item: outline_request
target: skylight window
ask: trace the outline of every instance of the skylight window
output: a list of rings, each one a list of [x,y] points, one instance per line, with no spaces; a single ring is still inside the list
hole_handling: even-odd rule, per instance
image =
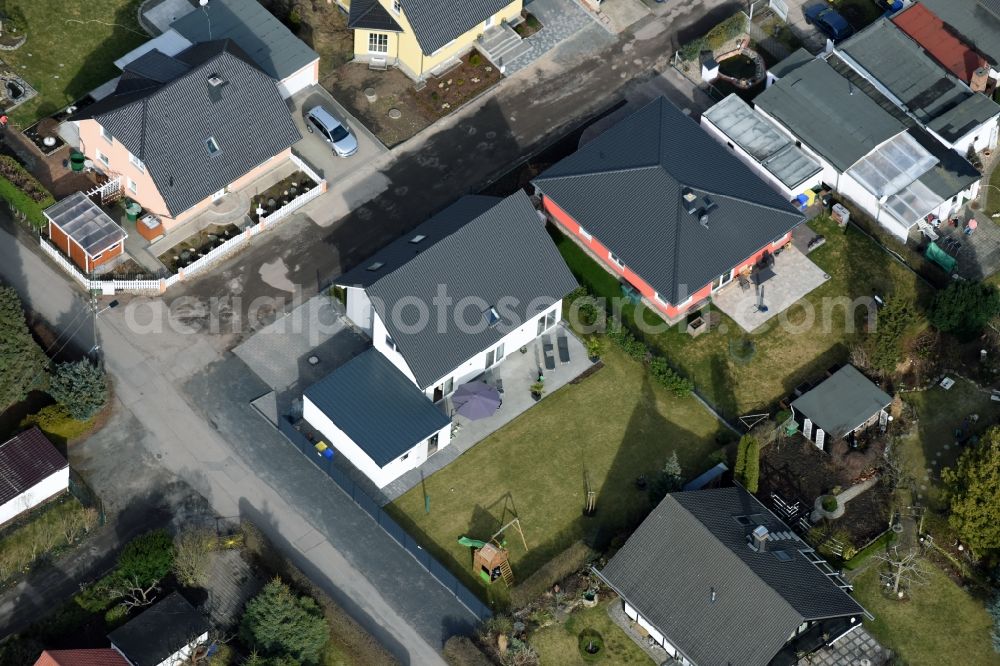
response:
[[[384,266],[384,262],[376,261],[367,267],[368,272],[369,271],[376,271],[378,270]]]
[[[426,235],[422,234],[418,234],[411,238],[409,242],[413,244],[417,244],[423,241],[426,237]]]
[[[205,145],[209,155],[214,155],[220,152],[220,148],[215,138],[213,137],[208,137],[205,141]]]
[[[492,307],[487,310],[483,312],[484,318],[489,326],[493,326],[500,320],[500,316],[495,307]]]

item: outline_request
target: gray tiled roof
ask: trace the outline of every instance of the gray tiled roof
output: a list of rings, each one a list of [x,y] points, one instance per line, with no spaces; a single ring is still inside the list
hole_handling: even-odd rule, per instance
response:
[[[838,49],[859,65],[901,102],[918,121],[930,127],[950,141],[959,139],[975,127],[1000,113],[1000,106],[984,96],[975,93],[929,56],[922,47],[910,38],[887,18],[881,18],[840,45]]]
[[[93,118],[145,164],[170,213],[176,215],[221,189],[292,145],[301,138],[275,80],[260,71],[229,39],[196,44],[175,56],[177,72],[188,66],[180,76],[162,84],[139,76],[127,65],[115,93],[82,110],[74,119]],[[214,155],[209,154],[204,143],[212,136],[221,150]],[[217,87],[211,86],[207,80],[214,75],[221,77],[225,83]]]
[[[127,70],[130,75],[159,83],[166,83],[186,73],[190,68],[188,64],[154,49],[142,55],[128,63]]]
[[[76,192],[44,210],[44,214],[89,255],[93,256],[111,247],[126,237],[126,232],[95,203],[82,192]]]
[[[472,214],[463,225],[454,208],[446,209],[409,233],[407,239],[419,234],[439,239],[400,265],[388,264],[381,269],[388,272],[367,286],[367,293],[420,387],[425,389],[470,358],[496,344],[509,332],[535,318],[577,286],[526,194],[521,190],[480,212],[483,202],[478,198],[465,209]],[[430,311],[430,322],[425,326],[409,326],[415,311],[406,307],[398,318],[391,315],[395,304],[408,301],[423,303]],[[485,310],[494,306],[499,310],[500,319],[494,326],[486,326],[472,311],[479,305]],[[443,328],[438,325],[436,299],[440,288],[453,300],[444,309]],[[456,318],[463,318],[469,325],[463,328],[456,324]]]
[[[458,37],[479,25],[484,23],[487,19],[511,4],[512,0],[401,0],[403,14],[409,22],[416,38],[424,54],[431,54]]]
[[[539,190],[560,207],[664,297],[676,304],[767,244],[784,235],[803,221],[802,215],[728,150],[669,102],[661,97],[629,116],[533,180]],[[707,228],[701,224],[699,214],[689,214],[681,193],[688,187],[697,197],[697,207],[705,206],[705,196],[711,201]]]
[[[205,8],[199,8],[184,15],[171,24],[171,28],[193,43],[225,39],[233,40],[267,75],[279,80],[286,78],[319,58],[318,54],[309,47],[255,0],[211,0]],[[327,9],[336,12],[336,7]]]
[[[134,666],[156,666],[209,630],[210,626],[204,617],[178,592],[174,592],[143,611],[137,616],[108,635],[112,645],[119,649]]]
[[[922,4],[935,13],[964,41],[978,50],[995,65],[1000,62],[1000,14],[989,9],[989,5],[978,0],[922,0]]]
[[[420,391],[408,378],[377,350],[371,348],[335,370],[322,380],[305,391],[304,395],[377,464],[381,467],[396,459],[450,423],[449,418]]]
[[[350,6],[348,22],[348,27],[352,29],[365,29],[396,32],[401,32],[402,28],[382,5],[378,0],[353,0]]]
[[[854,430],[891,403],[892,398],[866,377],[852,365],[846,365],[815,387],[792,402],[791,407],[802,414],[834,439],[840,439]]]
[[[26,431],[16,435],[0,445],[0,505],[6,503],[47,478],[55,472],[66,468],[68,464],[66,460],[38,428],[34,427]]]
[[[904,130],[904,125],[836,71],[824,60],[816,59],[793,70],[755,98],[754,105],[779,121],[804,143],[842,172],[846,170],[880,144]]]
[[[799,552],[808,548],[781,520],[741,487],[670,493],[645,520],[600,573],[621,596],[694,663],[700,666],[763,666],[773,658],[803,621],[863,614],[864,609]],[[758,524],[766,526],[771,536],[764,553],[749,548],[747,536]],[[748,516],[748,526],[736,521],[737,516]],[[774,554],[781,550],[789,556],[783,561]]]

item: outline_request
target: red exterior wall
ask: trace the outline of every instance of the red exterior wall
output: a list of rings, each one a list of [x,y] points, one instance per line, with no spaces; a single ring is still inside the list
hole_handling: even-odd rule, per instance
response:
[[[711,283],[705,285],[693,292],[690,299],[684,305],[665,304],[656,298],[656,292],[647,282],[627,267],[621,268],[611,261],[608,256],[609,249],[613,252],[614,248],[608,248],[599,242],[595,236],[590,240],[579,234],[580,226],[572,217],[546,196],[542,195],[543,207],[550,217],[575,238],[578,242],[591,250],[611,272],[621,276],[640,292],[647,300],[670,319],[675,319],[711,295]],[[791,230],[781,240],[765,246],[732,268],[731,276],[745,267],[756,263],[763,254],[787,243],[791,238]]]
[[[78,244],[73,241],[57,226],[50,221],[48,225],[50,239],[57,248],[64,253],[78,266],[86,273],[90,273],[98,266],[105,264],[123,253],[124,243],[120,242],[111,248],[103,252],[100,257],[95,260],[89,257]]]

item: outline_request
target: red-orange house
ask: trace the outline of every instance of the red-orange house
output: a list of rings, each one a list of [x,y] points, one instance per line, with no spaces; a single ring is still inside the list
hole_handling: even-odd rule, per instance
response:
[[[630,115],[533,180],[547,216],[613,274],[636,289],[667,320],[674,323],[735,278],[737,274],[790,241],[792,230],[804,221],[803,215],[694,121],[662,97]]]
[[[127,233],[104,212],[101,208],[82,192],[77,192],[51,206],[43,211],[48,223],[48,235],[53,244],[86,273],[94,272],[97,268],[110,262],[124,252],[124,243]]]

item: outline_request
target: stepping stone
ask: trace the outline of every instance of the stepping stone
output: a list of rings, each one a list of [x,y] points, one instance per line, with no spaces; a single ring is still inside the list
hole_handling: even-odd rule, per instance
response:
[[[944,450],[950,450],[950,445],[948,444],[944,444],[943,447]]]

